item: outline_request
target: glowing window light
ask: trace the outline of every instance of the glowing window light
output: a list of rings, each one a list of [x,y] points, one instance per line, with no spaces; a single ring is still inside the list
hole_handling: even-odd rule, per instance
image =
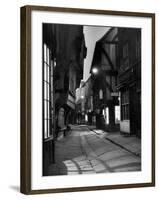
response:
[[[88,116],[89,115],[85,114],[85,121],[88,122]]]
[[[109,109],[110,108],[106,107],[106,124],[109,124]]]

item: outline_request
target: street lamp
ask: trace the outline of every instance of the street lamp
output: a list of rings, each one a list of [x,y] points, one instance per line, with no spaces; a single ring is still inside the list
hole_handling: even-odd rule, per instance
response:
[[[98,68],[94,67],[92,70],[92,73],[96,75],[97,73],[98,75]]]
[[[81,99],[84,99],[84,96],[82,94]]]

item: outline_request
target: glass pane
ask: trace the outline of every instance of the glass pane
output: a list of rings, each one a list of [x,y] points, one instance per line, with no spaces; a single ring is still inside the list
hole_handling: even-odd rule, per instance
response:
[[[120,122],[120,106],[115,106],[115,122],[116,124]]]
[[[44,138],[46,139],[48,134],[47,133],[47,120],[44,120]]]
[[[45,62],[44,65],[44,80],[47,80],[47,66]]]
[[[53,108],[53,91],[51,94],[51,105]]]
[[[49,63],[49,48],[47,46],[47,52],[46,50],[47,54],[46,53],[47,56],[46,61],[48,65]]]
[[[49,83],[49,67],[47,65],[47,75],[46,79]]]
[[[125,119],[127,119],[127,105],[125,105]]]
[[[50,106],[48,100],[47,103],[47,109],[48,111],[47,116],[48,120],[49,118]]]
[[[128,118],[129,119],[130,118],[129,111],[129,105],[127,105]]]
[[[47,100],[51,99],[49,98],[50,96],[49,92],[50,92],[49,88],[49,84],[47,82]]]
[[[45,99],[44,101],[44,119],[48,118],[47,117],[47,103]]]
[[[44,48],[43,52],[44,50],[44,62],[46,62],[46,52],[47,48],[45,43],[43,48]]]
[[[53,60],[51,60],[51,51],[45,43],[43,47],[44,54],[43,67],[44,67],[43,72],[44,72],[43,77],[43,88],[44,92],[43,96],[44,116],[44,124],[43,122],[44,128],[44,138],[48,138],[52,132],[50,129],[54,127],[50,125],[53,124],[53,110],[51,110],[51,107],[53,107]],[[51,92],[52,90],[52,94]]]
[[[47,99],[47,86],[45,80],[43,84],[44,84],[44,99]]]
[[[109,124],[109,108],[107,106],[106,111],[106,124]]]
[[[124,121],[126,116],[125,115],[126,112],[125,111],[125,104],[123,107],[123,117]]]
[[[48,130],[47,136],[49,137],[50,135],[50,120],[47,120]]]

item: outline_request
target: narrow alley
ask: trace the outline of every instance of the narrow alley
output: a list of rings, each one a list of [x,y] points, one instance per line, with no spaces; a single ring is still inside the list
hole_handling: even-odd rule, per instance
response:
[[[123,172],[134,171],[141,171],[142,164],[141,159],[142,155],[141,146],[143,136],[141,122],[141,101],[142,97],[141,84],[141,29],[139,28],[92,26],[69,24],[51,24],[43,23],[43,30],[43,93],[42,103],[43,105],[43,139],[42,172],[43,176],[56,175],[82,174]]]
[[[98,134],[94,131],[91,130],[89,126],[85,125],[72,125],[70,130],[65,137],[62,138],[55,143],[55,163],[50,165],[48,171],[48,175],[71,175],[82,174],[103,173],[118,172],[137,171],[141,171],[141,157],[130,150],[123,148],[121,144],[118,145],[117,142],[113,142],[113,139],[108,139],[105,134]],[[135,141],[132,145],[133,146],[135,145]]]

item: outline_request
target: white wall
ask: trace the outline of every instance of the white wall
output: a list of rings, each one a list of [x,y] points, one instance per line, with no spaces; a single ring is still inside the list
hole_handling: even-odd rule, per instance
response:
[[[0,151],[0,199],[7,199],[18,200],[29,199],[27,200],[36,199],[57,199],[55,200],[63,199],[67,200],[90,199],[90,198],[94,200],[99,198],[104,199],[118,200],[122,199],[123,200],[127,199],[131,200],[138,199],[152,199],[157,200],[159,193],[159,175],[158,171],[159,167],[159,138],[157,134],[159,126],[157,124],[156,139],[157,143],[156,147],[157,157],[157,187],[153,188],[124,189],[120,190],[113,190],[89,192],[73,193],[57,194],[26,196],[19,193],[19,181],[20,177],[19,173],[20,169],[19,165],[20,155],[19,157],[20,145],[19,121],[20,119],[20,102],[19,98],[20,84],[19,74],[20,74],[19,64],[20,44],[20,29],[19,24],[20,20],[19,17],[20,13],[19,7],[28,4],[72,7],[86,8],[119,10],[143,12],[151,12],[156,13],[156,56],[159,52],[159,0],[76,0],[23,0],[19,0],[15,1],[11,0],[2,0],[0,8],[1,9],[0,16],[0,30],[1,38],[0,36],[1,62],[0,67],[1,71],[0,76],[0,89],[1,93],[0,104],[0,128],[1,126]],[[156,58],[156,73],[158,76],[159,59],[157,55]],[[159,81],[157,81],[156,88],[156,92],[158,89]],[[156,124],[159,119],[158,113],[157,115]],[[158,91],[156,101],[158,103]],[[157,106],[157,112],[158,110],[158,104]]]

